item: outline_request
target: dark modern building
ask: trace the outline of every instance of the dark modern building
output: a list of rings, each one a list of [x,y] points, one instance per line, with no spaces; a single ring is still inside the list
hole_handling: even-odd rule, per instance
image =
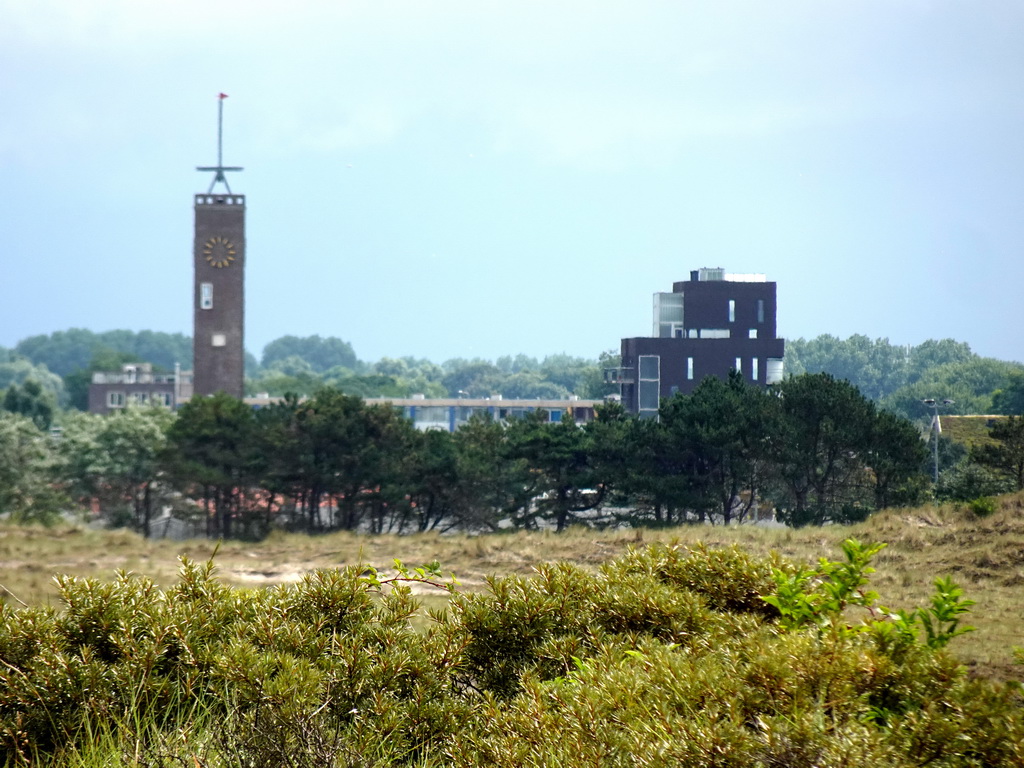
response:
[[[784,340],[776,336],[776,283],[767,281],[765,275],[727,274],[720,268],[705,268],[691,272],[689,280],[674,283],[672,292],[654,294],[653,336],[621,339],[621,368],[605,372],[608,379],[619,383],[623,407],[644,417],[656,417],[660,400],[678,393],[689,394],[705,376],[725,377],[735,369],[751,382],[764,386],[781,380],[783,372]]]

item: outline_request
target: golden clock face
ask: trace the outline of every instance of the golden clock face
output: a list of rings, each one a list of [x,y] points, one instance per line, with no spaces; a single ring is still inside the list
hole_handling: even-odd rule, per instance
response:
[[[237,252],[235,246],[227,237],[215,236],[208,239],[203,247],[203,251],[205,259],[210,265],[216,268],[222,268],[230,266],[235,261]]]

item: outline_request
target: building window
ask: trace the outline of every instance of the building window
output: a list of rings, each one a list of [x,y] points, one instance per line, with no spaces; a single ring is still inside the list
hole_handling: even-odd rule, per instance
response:
[[[639,380],[656,380],[660,378],[660,356],[648,355],[646,356],[640,356]]]
[[[140,405],[147,403],[149,399],[149,396],[147,392],[135,392],[131,394],[131,398],[133,403]]]
[[[730,323],[735,322],[735,300],[729,300],[728,311],[728,320]]]
[[[172,403],[172,394],[169,392],[153,392],[151,396],[151,401],[156,404],[161,406],[170,407]]]
[[[656,415],[659,406],[660,394],[660,357],[655,355],[641,355],[639,359],[638,394],[638,409],[642,417],[647,412],[648,417]]]
[[[225,334],[221,333],[213,333],[211,342],[213,347],[222,347],[226,346],[226,338]]]
[[[759,369],[758,360],[755,356],[751,361],[751,376],[752,380],[756,382],[758,379]]]
[[[124,407],[125,401],[125,396],[123,392],[115,391],[111,391],[107,393],[107,406],[110,408],[120,408]]]
[[[742,362],[740,357],[736,357],[735,360],[735,365],[734,367],[737,372],[741,372],[741,362]]]
[[[757,323],[764,323],[764,299],[758,299],[757,304]]]
[[[659,403],[659,386],[660,382],[656,381],[639,382],[639,410],[642,411],[648,410],[657,412]]]
[[[687,357],[687,380],[694,380],[694,361],[693,357]]]
[[[211,283],[205,282],[200,284],[200,308],[205,310],[213,308],[213,284]]]
[[[751,339],[755,339],[758,337],[758,333],[757,329],[749,329],[748,336]]]

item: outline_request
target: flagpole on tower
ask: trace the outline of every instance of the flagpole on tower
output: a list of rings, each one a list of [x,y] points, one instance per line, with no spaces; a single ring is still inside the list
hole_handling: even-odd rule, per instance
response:
[[[221,93],[220,92],[218,100],[218,154],[217,163],[218,167],[223,167],[222,154],[223,104],[227,94]]]
[[[210,167],[197,167],[197,171],[213,171],[215,174],[207,194],[211,193],[218,182],[222,182],[227,190],[228,194],[232,194],[224,172],[231,171],[243,171],[242,167],[228,167],[223,164],[222,144],[223,132],[223,104],[228,95],[224,93],[218,93],[218,121],[217,144],[217,165]]]

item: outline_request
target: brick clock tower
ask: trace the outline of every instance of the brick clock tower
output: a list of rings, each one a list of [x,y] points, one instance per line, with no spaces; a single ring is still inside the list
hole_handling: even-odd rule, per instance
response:
[[[245,196],[231,193],[225,173],[244,170],[240,167],[225,167],[222,161],[223,102],[227,94],[220,94],[218,100],[218,165],[210,167],[197,167],[198,171],[215,173],[207,193],[194,195],[195,218],[193,258],[194,268],[194,324],[193,341],[194,363],[194,393],[197,397],[221,391],[238,398],[244,396],[244,276],[246,247],[245,236]],[[219,182],[225,191],[214,191]]]

